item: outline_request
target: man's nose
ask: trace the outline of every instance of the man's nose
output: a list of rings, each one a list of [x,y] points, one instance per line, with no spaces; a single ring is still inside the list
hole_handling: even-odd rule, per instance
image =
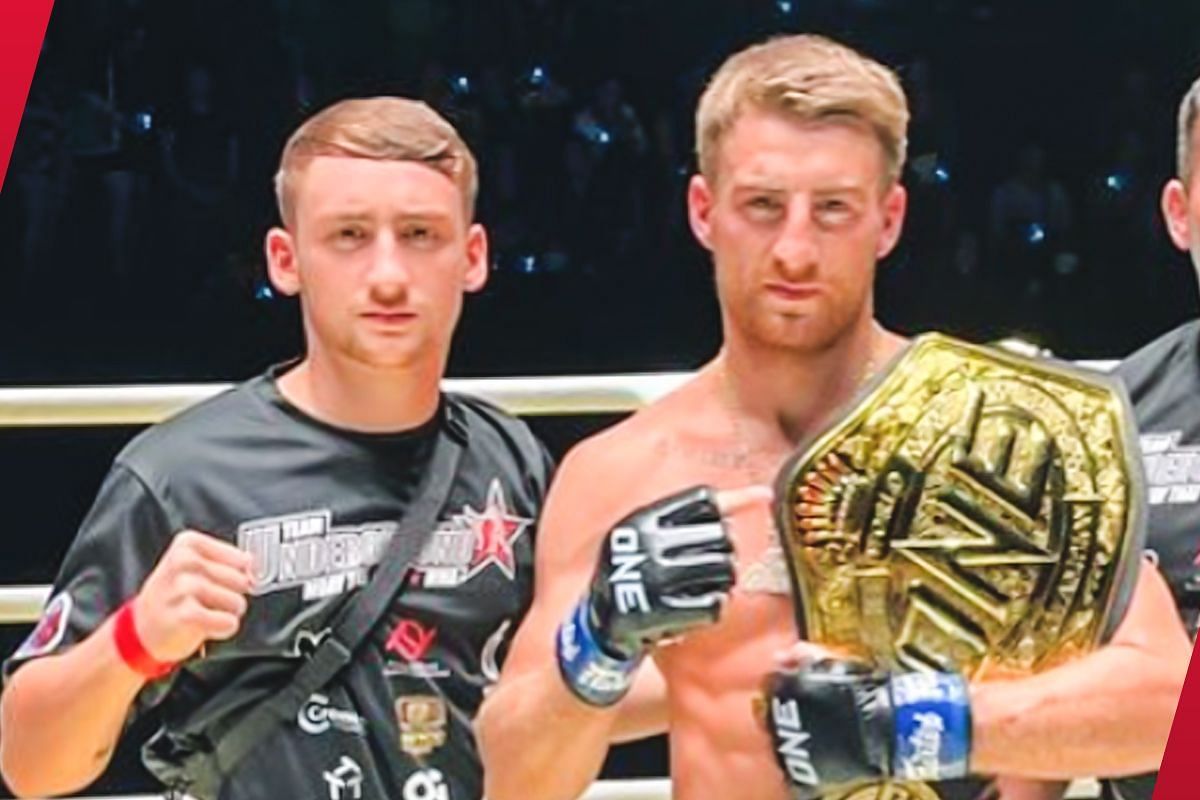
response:
[[[810,202],[798,197],[789,204],[786,215],[772,249],[775,262],[784,276],[790,278],[797,278],[810,271],[816,266],[818,250],[815,227],[812,220]]]
[[[368,278],[372,291],[378,294],[389,296],[404,293],[410,285],[412,276],[411,267],[405,253],[393,235],[387,234],[378,237],[372,252]]]

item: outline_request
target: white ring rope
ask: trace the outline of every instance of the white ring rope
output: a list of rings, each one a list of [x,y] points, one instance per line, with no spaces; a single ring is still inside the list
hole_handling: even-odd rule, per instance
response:
[[[0,388],[0,427],[33,427],[153,424],[230,387],[228,383],[203,384]],[[519,377],[468,379],[447,379],[443,385],[446,390],[476,395],[519,415],[562,415],[630,412],[664,395],[691,376],[688,372],[585,376]],[[1116,363],[1111,361],[1080,361],[1079,365],[1106,371]]]
[[[0,389],[0,427],[50,427],[152,424],[160,421],[228,388],[231,384],[184,384]],[[444,389],[482,397],[518,415],[568,415],[631,412],[669,392],[691,376],[688,372],[591,376],[446,379]],[[584,800],[669,800],[670,779],[599,780],[585,793]],[[50,593],[50,586],[0,586],[0,624],[35,622]],[[1073,783],[1065,797],[1080,800],[1099,796],[1096,781],[1086,780]],[[162,800],[160,795],[110,796],[102,800]],[[1108,371],[1115,362],[1079,362],[1082,366]]]
[[[0,427],[30,427],[135,425],[155,423],[228,388],[231,384],[183,384],[0,389]],[[511,412],[523,415],[562,415],[630,412],[664,395],[687,379],[692,372],[584,376],[447,379],[443,385],[446,390],[476,395],[489,400]],[[22,623],[35,621],[48,597],[49,586],[0,587],[0,624]],[[1102,370],[1111,369],[1115,361],[1083,361],[1080,365]]]
[[[228,388],[231,384],[184,384],[178,385],[91,386],[52,388],[0,388],[0,427],[31,427],[129,425],[155,423]],[[515,414],[526,415],[560,415],[629,412],[664,395],[689,377],[691,373],[674,373],[466,379],[448,379],[442,384],[446,390],[474,395],[490,401]]]
[[[52,589],[48,584],[39,586],[0,586],[0,624],[28,623],[37,621]]]

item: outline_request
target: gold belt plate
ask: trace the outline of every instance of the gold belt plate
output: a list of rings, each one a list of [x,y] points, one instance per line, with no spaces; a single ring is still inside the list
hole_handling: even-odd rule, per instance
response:
[[[934,334],[917,337],[891,368],[876,378],[844,416],[786,463],[779,477],[776,512],[803,637],[895,669],[959,671],[975,679],[1028,674],[1075,657],[1095,647],[1116,626],[1136,574],[1136,553],[1144,539],[1144,483],[1129,400],[1115,378],[1056,362],[1032,359]],[[935,786],[910,781],[834,787],[826,800],[935,800]]]
[[[917,338],[891,368],[872,382],[848,413],[784,466],[777,495],[777,518],[797,602],[797,618],[805,638],[870,659],[889,669],[957,670],[974,677],[1027,674],[1074,657],[1093,648],[1108,631],[1124,584],[1130,579],[1144,525],[1141,469],[1129,403],[1117,380],[1103,374],[929,334]]]

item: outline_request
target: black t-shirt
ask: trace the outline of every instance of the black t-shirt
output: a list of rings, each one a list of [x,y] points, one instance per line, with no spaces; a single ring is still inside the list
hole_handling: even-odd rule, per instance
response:
[[[179,725],[199,708],[218,708],[221,714],[259,700],[288,680],[301,656],[380,558],[408,505],[440,430],[450,427],[467,438],[461,466],[435,529],[382,627],[334,682],[312,698],[295,723],[270,736],[242,763],[221,791],[222,800],[291,797],[318,800],[464,800],[482,795],[482,770],[470,726],[486,685],[495,680],[512,635],[531,601],[535,523],[551,472],[551,460],[523,423],[476,399],[445,395],[433,421],[397,435],[345,431],[312,419],[285,400],[268,372],[141,434],[120,453],[64,561],[42,620],[5,666],[5,675],[28,659],[60,651],[84,639],[141,586],[176,532],[190,527],[232,542],[254,554],[257,580],[241,629],[231,641],[212,644],[170,678],[147,686],[137,699],[136,712],[158,705],[167,728]],[[151,771],[171,781],[171,755],[151,757]]]
[[[1200,608],[1200,416],[1200,319],[1176,328],[1127,358],[1115,370],[1125,383],[1134,406],[1145,466],[1148,519],[1147,543],[1169,585],[1188,631],[1195,639]],[[1152,795],[1155,775],[1116,781],[1105,789],[1115,797],[1148,800]]]
[[[1127,386],[1135,408],[1147,480],[1148,532],[1147,546],[1156,556],[1190,632],[1195,635],[1200,614],[1200,484],[1200,319],[1171,331],[1129,357],[1116,370]]]

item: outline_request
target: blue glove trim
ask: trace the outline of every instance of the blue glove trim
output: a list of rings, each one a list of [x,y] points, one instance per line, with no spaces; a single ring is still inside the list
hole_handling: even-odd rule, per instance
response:
[[[633,681],[634,674],[640,662],[640,658],[624,660],[610,656],[601,647],[591,626],[589,604],[585,597],[560,626],[556,638],[557,660],[564,680],[573,693],[586,703],[600,707],[611,706],[625,695]]]
[[[971,734],[971,718],[967,682],[961,675],[950,673],[918,673],[895,674],[890,682],[895,737],[892,768],[893,776],[906,780],[937,781],[964,777],[967,773]]]

